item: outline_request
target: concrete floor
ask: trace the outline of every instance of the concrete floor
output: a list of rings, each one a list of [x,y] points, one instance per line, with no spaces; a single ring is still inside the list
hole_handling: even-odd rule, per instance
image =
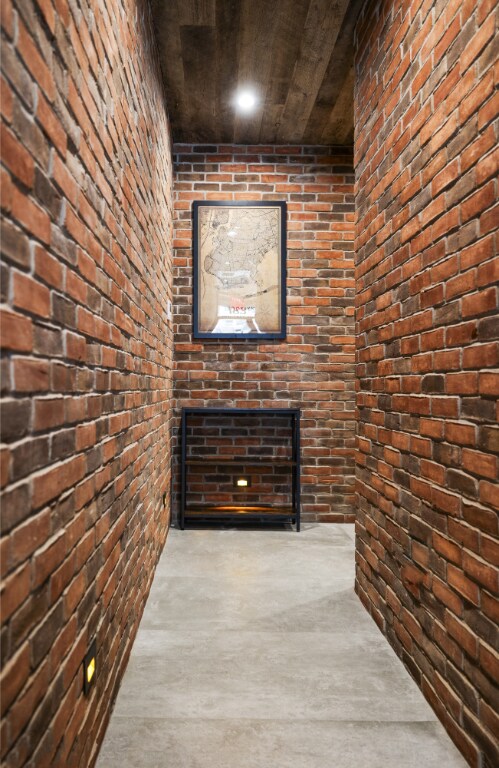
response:
[[[299,534],[289,530],[171,530],[156,576],[97,765],[101,768],[462,768],[466,765],[400,661],[365,611],[354,592],[354,533],[352,525],[309,525]]]

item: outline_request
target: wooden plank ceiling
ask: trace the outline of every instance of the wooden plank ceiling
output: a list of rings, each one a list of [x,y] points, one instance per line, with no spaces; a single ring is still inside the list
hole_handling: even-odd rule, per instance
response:
[[[174,141],[181,142],[348,145],[353,143],[353,28],[363,0],[151,0]],[[243,87],[252,88],[258,96],[258,106],[249,116],[238,113],[234,105],[234,94]]]

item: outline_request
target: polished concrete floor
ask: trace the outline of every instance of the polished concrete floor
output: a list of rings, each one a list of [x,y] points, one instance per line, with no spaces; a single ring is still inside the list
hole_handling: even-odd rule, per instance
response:
[[[164,550],[96,768],[462,768],[466,765],[400,661],[365,611],[354,592],[354,531],[351,525],[308,525],[298,534],[290,530],[171,530]]]

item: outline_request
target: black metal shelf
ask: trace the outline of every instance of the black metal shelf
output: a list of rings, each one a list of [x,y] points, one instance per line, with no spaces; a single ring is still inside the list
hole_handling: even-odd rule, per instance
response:
[[[259,466],[263,463],[270,464],[273,466],[296,466],[297,462],[292,460],[284,459],[280,459],[277,457],[253,457],[248,459],[240,457],[236,457],[228,459],[222,458],[211,457],[207,458],[186,459],[186,465],[197,465],[201,466],[206,464],[223,465],[234,465]]]
[[[252,522],[273,524],[280,523],[291,523],[296,525],[296,530],[300,531],[300,410],[284,408],[267,409],[253,408],[221,408],[183,408],[181,430],[182,445],[181,460],[181,487],[180,526],[183,530],[186,524],[204,522],[227,522],[231,523]],[[188,445],[188,434],[189,420],[190,416],[214,416],[220,416],[222,426],[224,417],[230,418],[245,417],[259,418],[264,421],[268,418],[270,427],[272,417],[288,419],[291,441],[290,449],[291,457],[269,456],[193,456],[190,452],[195,450],[195,446]],[[263,466],[288,468],[289,488],[292,503],[282,504],[253,503],[246,500],[242,503],[237,503],[237,497],[243,493],[258,495],[253,489],[233,489],[231,495],[236,497],[231,503],[199,503],[189,502],[188,472],[189,468],[207,466],[212,471],[217,466],[235,466],[260,467]],[[260,438],[265,441],[265,434]],[[199,433],[202,437],[202,426]],[[280,478],[279,485],[283,484]]]
[[[292,506],[277,506],[267,507],[263,505],[248,506],[226,505],[199,505],[194,508],[186,507],[184,518],[184,524],[205,522],[238,523],[288,523],[297,524],[297,519]]]
[[[262,504],[258,505],[218,504],[197,504],[192,506],[186,505],[186,513],[192,515],[203,514],[207,512],[229,512],[233,514],[259,513],[280,514],[288,513],[292,516],[294,508],[290,505],[268,505]]]

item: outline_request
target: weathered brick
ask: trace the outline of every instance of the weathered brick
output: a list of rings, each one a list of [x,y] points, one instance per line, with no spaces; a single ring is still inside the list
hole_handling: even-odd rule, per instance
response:
[[[2,491],[2,515],[0,520],[2,532],[8,532],[29,516],[31,507],[30,502],[30,493],[29,484],[26,482],[21,484],[17,484],[12,487],[8,486]],[[3,564],[6,571],[12,566],[10,560],[7,556]],[[12,552],[11,542],[9,539],[9,552]],[[11,475],[15,474],[12,471]]]
[[[21,230],[4,216],[1,223],[1,232],[0,245],[3,256],[22,267],[28,267],[30,262],[29,242],[27,237]]]
[[[29,563],[24,563],[21,567],[7,578],[3,583],[0,593],[2,604],[2,621],[6,622],[14,612],[24,601],[28,597],[31,588],[30,569]]]
[[[29,647],[26,643],[20,649],[9,661],[3,671],[1,686],[1,712],[2,717],[12,702],[20,692],[29,676],[30,668],[30,660]]]
[[[402,13],[398,3],[366,2],[357,23],[355,113],[356,215],[356,295],[359,443],[368,442],[368,452],[359,452],[357,463],[359,504],[357,529],[362,545],[357,567],[357,589],[365,605],[411,671],[470,765],[495,764],[497,754],[479,714],[479,701],[492,705],[487,652],[480,657],[479,642],[490,630],[488,616],[497,617],[497,608],[490,596],[497,590],[497,550],[489,544],[498,533],[497,455],[499,448],[496,410],[499,324],[497,317],[497,163],[492,122],[498,109],[493,97],[494,59],[491,42],[496,23],[492,4],[408,0]],[[406,593],[428,635],[422,639],[406,630],[384,598],[386,582],[399,596]],[[403,50],[412,62],[398,83],[387,76]],[[401,452],[400,466],[387,480],[386,449],[397,446]],[[389,539],[383,546],[397,555],[380,562],[378,541],[382,531]],[[431,571],[428,586],[419,585],[417,566]],[[416,409],[422,393],[430,399],[427,412]],[[431,311],[432,323],[424,329],[421,310]],[[406,132],[403,143],[392,139],[399,126]],[[399,302],[399,320],[387,314]],[[433,544],[427,557],[428,538]]]
[[[34,517],[32,517],[21,525],[15,528],[11,535],[12,548],[11,561],[12,565],[26,561],[29,556],[48,539],[50,522],[48,513],[44,511]]]
[[[10,350],[18,352],[31,352],[33,348],[33,329],[31,319],[10,311],[0,310],[0,320],[2,332],[2,347],[6,350]]]
[[[58,260],[49,254],[46,250],[39,246],[35,250],[35,273],[42,281],[53,287],[58,288],[62,287],[63,268]]]
[[[17,392],[30,392],[45,391],[49,389],[49,367],[47,362],[43,360],[24,358],[16,358],[13,362],[13,373],[15,388]]]
[[[55,398],[50,397],[46,398],[38,398],[33,401],[33,430],[38,431],[45,430],[49,428],[58,426],[64,423],[65,407],[64,401],[62,397]]]
[[[172,396],[172,327],[165,311],[172,284],[172,166],[170,138],[148,8],[132,23],[121,0],[111,0],[102,16],[86,0],[76,9],[63,0],[4,0],[2,7],[2,232],[2,400],[1,404],[2,554],[2,754],[10,765],[72,765],[79,768],[93,764],[103,734],[97,718],[90,716],[82,690],[81,661],[94,634],[109,638],[111,623],[120,639],[109,653],[94,694],[94,711],[104,714],[113,703],[106,690],[121,673],[142,612],[131,593],[143,604],[168,528],[170,509],[161,499],[170,482],[170,450],[168,442]],[[96,526],[117,510],[129,523],[107,564],[102,549],[96,550]],[[90,343],[75,332],[78,304],[91,312],[93,334]],[[116,417],[123,423],[105,467],[101,443],[107,439],[108,419]],[[96,596],[94,583],[105,566],[109,571],[105,594]],[[132,101],[140,100],[140,121],[136,123]],[[121,52],[112,63],[104,55],[112,48]],[[128,515],[141,504],[145,515]],[[117,92],[129,94],[125,100],[115,99]],[[122,204],[129,206],[125,224]]]
[[[2,122],[1,132],[2,156],[2,160],[13,174],[17,178],[23,183],[25,187],[32,188],[34,180],[34,163],[31,155],[16,138],[12,132]]]

